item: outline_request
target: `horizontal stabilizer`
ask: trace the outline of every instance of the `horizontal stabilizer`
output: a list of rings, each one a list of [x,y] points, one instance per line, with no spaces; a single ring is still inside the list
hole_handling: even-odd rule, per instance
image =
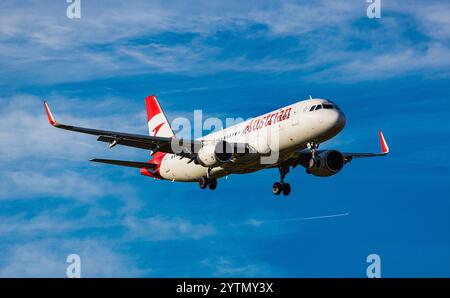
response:
[[[138,168],[155,169],[157,165],[146,162],[125,161],[118,160],[98,159],[92,159],[89,161],[96,162],[109,164],[116,165],[130,167]]]

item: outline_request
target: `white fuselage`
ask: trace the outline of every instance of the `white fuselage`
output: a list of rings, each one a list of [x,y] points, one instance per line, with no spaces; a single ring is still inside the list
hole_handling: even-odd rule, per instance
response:
[[[261,154],[258,158],[237,160],[231,165],[225,164],[211,169],[211,175],[218,178],[231,174],[239,174],[248,173],[267,168],[275,167],[287,160],[296,151],[304,149],[309,142],[321,143],[337,135],[345,127],[345,114],[338,108],[310,111],[311,107],[320,104],[334,104],[324,99],[310,99],[301,101],[240,123],[217,132],[212,133],[198,139],[204,142],[213,142],[224,140],[230,143],[247,143]],[[207,174],[208,168],[190,161],[188,158],[182,158],[173,154],[166,154],[162,159],[159,172],[162,178],[175,181],[196,181]],[[266,161],[261,160],[260,156],[266,156]]]

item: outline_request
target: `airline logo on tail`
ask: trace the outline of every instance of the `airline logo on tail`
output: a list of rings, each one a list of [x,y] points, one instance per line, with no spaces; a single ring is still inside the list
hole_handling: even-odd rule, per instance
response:
[[[153,96],[148,96],[145,100],[146,105],[149,133],[150,136],[167,137],[175,137],[173,132],[168,121],[155,96],[151,95]]]
[[[151,132],[154,132],[153,136],[157,136],[158,133],[161,127],[167,123],[163,122],[162,123],[158,125],[153,129],[152,128]],[[150,130],[150,127],[149,128]]]

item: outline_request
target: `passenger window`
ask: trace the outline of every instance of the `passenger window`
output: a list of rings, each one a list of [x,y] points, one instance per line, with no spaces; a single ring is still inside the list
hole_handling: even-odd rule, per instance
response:
[[[316,106],[315,105],[311,107],[310,112],[314,110]]]

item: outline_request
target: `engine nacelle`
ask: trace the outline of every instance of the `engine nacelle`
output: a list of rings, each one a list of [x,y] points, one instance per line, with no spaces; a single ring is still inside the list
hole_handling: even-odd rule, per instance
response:
[[[226,141],[223,140],[216,143],[209,143],[202,147],[199,151],[197,155],[197,162],[202,165],[206,167],[214,167],[219,165],[230,161],[232,157],[233,153],[233,147]]]
[[[319,153],[316,157],[317,161],[317,165],[315,167],[307,169],[307,172],[316,176],[325,177],[334,175],[341,171],[345,164],[345,159],[342,153],[338,151],[334,150],[329,150]]]

